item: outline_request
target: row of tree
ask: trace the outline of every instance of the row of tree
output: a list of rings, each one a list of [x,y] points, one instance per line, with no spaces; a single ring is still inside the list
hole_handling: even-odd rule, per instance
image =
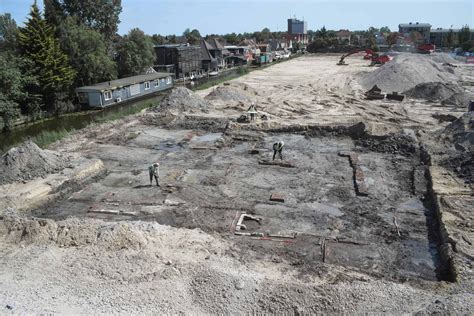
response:
[[[0,116],[3,121],[4,129],[10,129],[13,122],[21,116],[32,120],[42,117],[73,110],[74,87],[90,85],[95,83],[138,74],[154,63],[153,39],[137,28],[131,30],[127,35],[121,36],[117,34],[121,4],[121,0],[44,0],[44,15],[34,2],[24,27],[19,28],[8,13],[0,15]]]
[[[216,34],[209,34],[203,37],[197,29],[190,30],[188,27],[183,33],[181,37],[174,35],[168,35],[166,36],[158,34],[153,34],[152,37],[153,42],[158,45],[165,44],[176,44],[184,42],[188,43],[192,45],[197,45],[200,41],[203,38],[207,39],[217,37],[222,38],[229,45],[237,45],[246,39],[254,39],[258,43],[265,43],[272,39],[279,39],[283,38],[286,34],[286,32],[272,32],[269,28],[265,28],[261,31],[240,33]]]
[[[366,31],[357,31],[351,32],[350,40],[341,41],[337,38],[337,34],[335,31],[327,30],[324,27],[319,30],[312,32],[310,38],[314,37],[314,41],[308,46],[308,51],[318,51],[322,49],[333,48],[341,48],[349,46],[358,47],[365,47],[370,48],[375,51],[378,49],[376,43],[376,34],[382,35],[386,44],[390,46],[397,44],[400,40],[404,41],[406,40],[403,35],[397,32],[391,32],[388,27],[383,27],[379,29],[371,27]],[[474,51],[474,39],[471,39],[471,32],[469,26],[465,24],[460,31],[455,33],[453,30],[448,31],[446,35],[443,34],[441,46],[447,48],[460,47],[464,51]],[[409,40],[410,42],[416,44],[422,44],[424,39],[421,33],[415,31],[410,33]],[[311,34],[309,30],[307,34]]]

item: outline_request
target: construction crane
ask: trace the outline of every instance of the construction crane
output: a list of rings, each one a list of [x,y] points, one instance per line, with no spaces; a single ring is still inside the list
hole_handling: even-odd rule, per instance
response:
[[[390,61],[390,57],[387,55],[380,55],[369,49],[362,49],[360,50],[356,50],[343,55],[341,57],[337,65],[347,65],[346,61],[345,63],[345,58],[351,55],[361,52],[365,52],[366,54],[363,59],[370,59],[371,61],[371,66],[379,64],[381,65],[386,63]]]

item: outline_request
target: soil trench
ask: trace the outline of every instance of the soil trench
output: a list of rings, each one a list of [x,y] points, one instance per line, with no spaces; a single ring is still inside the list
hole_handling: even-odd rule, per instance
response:
[[[356,146],[354,140],[348,136],[330,137],[314,137],[285,133],[257,133],[251,141],[227,139],[227,144],[217,149],[216,144],[225,139],[225,134],[200,132],[188,130],[170,130],[144,127],[137,138],[118,144],[97,144],[90,155],[103,161],[109,172],[104,178],[34,211],[32,215],[60,220],[70,216],[102,219],[110,221],[135,220],[151,221],[180,228],[199,228],[210,234],[217,233],[229,238],[238,250],[244,263],[259,259],[243,255],[250,250],[266,258],[280,257],[291,262],[303,274],[316,272],[323,262],[338,265],[378,277],[399,280],[412,279],[439,280],[445,270],[438,258],[436,228],[433,213],[413,191],[413,170],[421,163],[415,154],[404,156],[397,154],[370,151],[365,147]],[[286,236],[296,234],[297,238],[275,241],[244,236],[235,236],[233,222],[237,212],[263,217],[261,222],[246,221],[247,232]],[[272,143],[284,140],[284,160],[294,165],[294,169],[275,165],[260,165],[259,161],[272,158]],[[357,195],[351,163],[340,152],[351,152],[357,155],[357,167],[362,171],[367,192],[366,196]],[[160,160],[160,187],[149,185],[147,162]],[[274,202],[269,199],[273,193],[280,194],[285,202]],[[326,254],[321,251],[321,240],[326,240]]]

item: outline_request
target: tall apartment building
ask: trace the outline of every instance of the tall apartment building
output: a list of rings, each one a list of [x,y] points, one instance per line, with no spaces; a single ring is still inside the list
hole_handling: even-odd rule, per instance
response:
[[[417,22],[415,23],[409,22],[411,23],[405,23],[399,24],[399,31],[403,36],[408,37],[412,34],[410,33],[416,32],[420,34],[422,38],[420,40],[424,43],[429,43],[430,41],[430,33],[431,25],[428,23],[421,23]]]
[[[289,40],[293,41],[294,42],[300,42],[304,44],[308,43],[307,27],[307,23],[306,21],[302,21],[295,18],[292,18],[288,19],[288,34]]]

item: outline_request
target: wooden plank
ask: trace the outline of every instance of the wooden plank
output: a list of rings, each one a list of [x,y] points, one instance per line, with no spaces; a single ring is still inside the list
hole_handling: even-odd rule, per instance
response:
[[[285,196],[279,193],[272,193],[270,197],[270,201],[283,202],[285,201]]]

